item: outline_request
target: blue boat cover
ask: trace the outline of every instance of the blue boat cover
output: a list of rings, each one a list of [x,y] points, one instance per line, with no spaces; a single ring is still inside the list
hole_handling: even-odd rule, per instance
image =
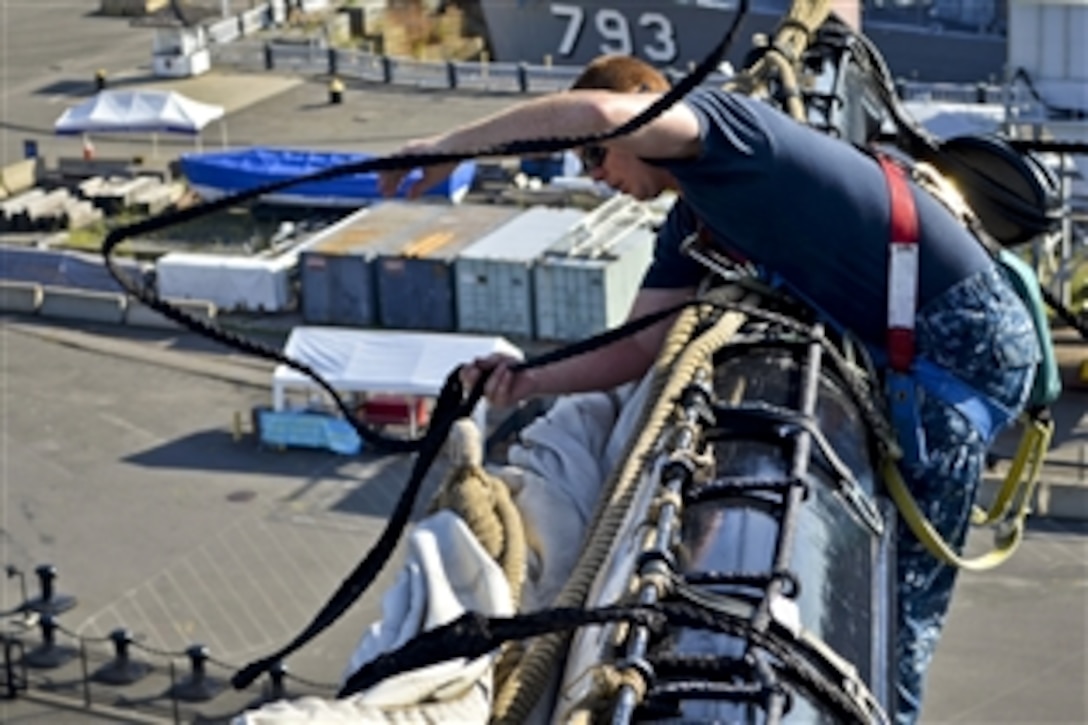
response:
[[[299,177],[344,165],[359,163],[375,157],[371,154],[343,152],[298,150],[263,147],[250,147],[216,152],[183,154],[180,160],[182,171],[191,184],[207,187],[229,193],[247,190],[273,182]],[[293,186],[276,194],[298,197],[356,199],[362,202],[380,199],[377,173],[354,174]],[[475,175],[475,162],[467,161],[459,165],[449,179],[426,192],[425,196],[456,199],[471,185]],[[422,175],[419,170],[414,170],[407,177],[398,196],[403,196],[403,190]]]

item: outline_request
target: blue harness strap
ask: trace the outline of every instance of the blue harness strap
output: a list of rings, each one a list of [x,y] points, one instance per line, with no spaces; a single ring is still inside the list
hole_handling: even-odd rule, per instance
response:
[[[1016,416],[1015,412],[969,385],[947,370],[923,358],[915,360],[913,378],[926,394],[934,396],[955,409],[969,421],[988,446],[1000,430],[1013,421]]]

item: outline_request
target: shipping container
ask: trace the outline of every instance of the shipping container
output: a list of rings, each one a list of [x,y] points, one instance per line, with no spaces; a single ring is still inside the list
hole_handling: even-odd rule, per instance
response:
[[[523,211],[517,208],[485,205],[440,206],[405,203],[400,205],[415,212],[414,219],[377,241],[375,266],[380,324],[390,328],[453,331],[457,327],[454,261],[461,251]]]
[[[609,200],[589,214],[544,255],[533,268],[533,278],[536,332],[540,339],[562,341],[581,339],[623,323],[653,256],[656,225],[661,217],[651,207],[619,195]]]
[[[203,300],[212,302],[222,311],[239,311],[281,312],[291,307],[293,302],[290,279],[294,264],[290,259],[265,259],[225,255],[179,252],[171,252],[159,257],[155,266],[157,293],[164,298]]]
[[[300,254],[303,320],[308,324],[327,324],[368,327],[385,324],[380,305],[379,256],[388,256],[436,232],[438,220],[443,218],[449,207],[432,203],[391,201],[380,203],[346,218],[318,235]]]
[[[375,240],[374,229],[367,225],[372,209],[363,209],[318,233],[299,254],[299,275],[302,317],[305,324],[323,324],[369,327],[377,325],[376,296],[372,266],[374,255],[370,247]]]
[[[455,263],[456,294],[458,329],[462,331],[483,332],[530,338],[535,336],[531,270],[537,259],[586,216],[581,210],[544,207],[533,207],[516,217],[465,249]]]

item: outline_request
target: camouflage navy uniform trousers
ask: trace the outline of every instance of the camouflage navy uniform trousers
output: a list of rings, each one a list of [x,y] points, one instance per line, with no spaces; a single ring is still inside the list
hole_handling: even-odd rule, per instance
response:
[[[916,320],[917,353],[947,370],[979,393],[1016,414],[1021,411],[1032,386],[1035,365],[1040,355],[1032,320],[1023,304],[996,266],[962,281],[920,310]],[[901,461],[901,471],[905,481],[934,526],[956,550],[962,548],[990,442],[962,414],[940,400],[919,391],[919,417],[926,450],[926,460]],[[930,555],[901,519],[898,526],[897,565],[898,602],[897,625],[898,705],[896,721],[899,725],[914,723],[920,714],[925,673],[933,655],[949,608],[957,570]]]

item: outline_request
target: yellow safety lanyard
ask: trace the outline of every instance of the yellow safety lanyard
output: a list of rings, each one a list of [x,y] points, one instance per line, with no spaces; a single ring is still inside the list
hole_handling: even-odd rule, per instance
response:
[[[1053,431],[1053,422],[1045,415],[1023,416],[1024,431],[1015,457],[989,511],[973,506],[971,524],[978,526],[995,526],[995,545],[992,551],[975,558],[966,559],[957,554],[925,516],[903,480],[896,459],[886,451],[883,455],[883,474],[889,493],[909,528],[930,553],[947,564],[974,571],[989,570],[1009,558],[1021,541],[1032,498]],[[917,425],[913,410],[915,382],[910,373],[914,360],[915,341],[914,336],[918,280],[918,221],[906,174],[902,167],[884,155],[876,154],[888,184],[891,207],[891,241],[889,248],[887,323],[888,382],[891,414],[903,448],[919,461],[924,455],[920,435],[912,435]]]

